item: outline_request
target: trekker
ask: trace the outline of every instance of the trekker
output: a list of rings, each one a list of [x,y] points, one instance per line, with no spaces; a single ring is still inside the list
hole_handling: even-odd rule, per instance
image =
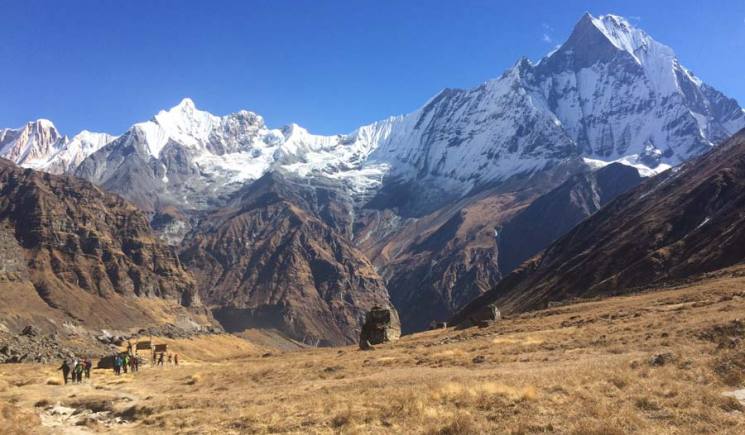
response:
[[[123,357],[122,366],[123,370],[125,374],[126,374],[128,370],[129,361],[129,357],[130,356],[126,355]]]
[[[76,358],[74,358],[71,367],[71,380],[73,383],[77,383],[77,369],[79,364],[79,360]]]
[[[77,383],[82,383],[82,379],[84,368],[84,366],[82,362],[78,361],[75,368],[74,375],[75,378]]]
[[[90,379],[90,375],[92,367],[92,362],[90,358],[86,358],[84,361],[84,369],[85,377],[86,379]]]
[[[178,366],[179,362],[178,364],[178,354],[176,354],[178,353],[174,354],[174,362],[175,366]]]
[[[120,375],[121,371],[121,358],[119,355],[115,355],[114,358],[114,371],[117,376]]]
[[[164,354],[165,353],[161,352],[158,359],[157,365],[162,366],[163,366],[164,362]]]
[[[63,360],[62,365],[57,369],[62,371],[64,381],[64,385],[68,383],[68,376],[70,372],[70,367],[67,360]]]
[[[169,353],[168,356],[168,364],[171,365],[172,365],[173,358],[172,354]]]

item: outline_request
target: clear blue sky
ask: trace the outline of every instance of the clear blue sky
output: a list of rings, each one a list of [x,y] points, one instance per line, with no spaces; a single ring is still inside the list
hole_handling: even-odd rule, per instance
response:
[[[629,0],[619,1],[504,1],[304,0],[228,1],[0,0],[0,127],[16,127],[33,118],[50,118],[65,135],[84,129],[121,133],[132,123],[150,118],[157,110],[175,105],[184,96],[192,97],[199,107],[220,115],[246,108],[263,115],[272,128],[294,121],[318,133],[346,133],[360,125],[392,115],[413,111],[444,87],[471,87],[502,73],[522,55],[536,60],[566,38],[583,12],[622,14],[660,41],[674,47],[681,61],[700,77],[745,105],[745,1],[680,0],[672,1]]]

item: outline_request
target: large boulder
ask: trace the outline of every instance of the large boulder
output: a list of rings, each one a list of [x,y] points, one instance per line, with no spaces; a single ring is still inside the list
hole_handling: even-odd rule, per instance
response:
[[[401,327],[399,317],[397,311],[393,308],[375,306],[367,313],[365,321],[360,334],[360,348],[364,350],[370,349],[372,345],[398,340],[401,333]]]
[[[498,308],[495,304],[489,304],[479,308],[479,309],[470,315],[462,322],[457,326],[460,328],[468,328],[473,326],[486,327],[501,319],[501,314]]]

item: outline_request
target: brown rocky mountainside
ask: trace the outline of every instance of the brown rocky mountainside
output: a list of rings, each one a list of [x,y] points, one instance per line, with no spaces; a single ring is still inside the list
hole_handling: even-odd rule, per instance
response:
[[[516,177],[493,188],[484,189],[422,217],[404,219],[396,215],[394,209],[364,214],[357,222],[359,228],[356,240],[384,277],[393,302],[400,312],[404,333],[425,330],[431,321],[447,319],[473,299],[492,288],[519,263],[542,249],[617,195],[638,184],[641,180],[636,169],[618,164],[613,164],[592,172],[586,166],[570,162],[527,177]],[[393,203],[401,203],[400,198],[394,198]]]
[[[500,252],[499,261],[500,272],[506,275],[526,260],[536,254],[620,194],[625,192],[641,183],[642,179],[637,169],[618,163],[614,163],[597,170],[578,173],[558,187],[538,198],[508,221],[499,231],[498,243]]]
[[[305,189],[279,173],[270,173],[238,192],[228,206],[208,214],[184,241],[181,259],[194,272],[206,303],[215,308],[214,315],[228,331],[239,331],[249,328],[275,328],[297,340],[314,345],[336,345],[356,342],[366,311],[376,305],[390,306],[384,282],[364,255],[352,245],[344,235],[344,213],[338,213],[339,201],[327,201],[334,191],[326,189]]]
[[[362,226],[356,237],[359,246],[374,263],[384,278],[393,303],[399,311],[403,333],[425,330],[432,320],[445,320],[459,308],[495,285],[501,277],[497,264],[498,254],[494,229],[536,196],[528,192],[517,193],[489,190],[477,194],[421,217],[403,219],[390,209],[363,214],[356,224]]]
[[[601,296],[622,293],[723,268],[745,261],[745,130],[707,154],[649,180],[612,202],[509,275],[496,287],[471,303],[452,320],[459,321],[482,305],[495,302],[506,312],[515,312],[545,307],[548,302],[566,300],[577,297]]]
[[[158,240],[151,232],[146,216],[132,205],[115,195],[104,192],[88,182],[72,177],[60,177],[17,167],[10,161],[0,159],[0,316],[0,321],[7,329],[15,331],[30,323],[50,332],[59,328],[65,323],[96,329],[105,328],[122,329],[155,325],[163,323],[210,324],[214,321],[201,304],[193,278],[181,265],[175,251]]]

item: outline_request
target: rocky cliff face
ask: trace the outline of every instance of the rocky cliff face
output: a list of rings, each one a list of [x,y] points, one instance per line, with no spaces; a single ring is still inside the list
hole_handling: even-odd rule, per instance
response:
[[[499,269],[503,275],[512,271],[524,261],[533,256],[619,195],[638,185],[643,179],[635,168],[617,163],[613,163],[600,169],[578,173],[556,188],[537,198],[498,229]]]
[[[355,241],[373,262],[385,279],[392,300],[400,313],[404,333],[426,329],[432,320],[445,320],[466,303],[491,288],[501,279],[502,273],[499,264],[502,253],[497,230],[539,196],[550,190],[584,167],[580,161],[555,167],[532,176],[517,176],[495,187],[482,190],[418,218],[397,216],[391,209],[370,211],[356,220]]]
[[[146,218],[137,208],[115,195],[106,193],[87,182],[70,177],[60,177],[20,168],[6,160],[0,160],[0,220],[2,248],[3,278],[10,286],[25,286],[25,291],[33,290],[32,299],[40,298],[59,320],[71,320],[93,328],[123,328],[170,321],[179,316],[191,322],[209,322],[209,316],[205,315],[191,275],[182,267],[174,250],[164,245],[152,234]],[[12,317],[21,317],[30,313],[24,313],[21,304]],[[150,310],[161,303],[165,311],[160,314]]]
[[[548,302],[581,297],[616,294],[719,269],[745,261],[745,233],[743,223],[745,212],[745,130],[709,153],[651,179],[613,201],[508,276],[495,288],[468,305],[454,320],[458,320],[482,305],[495,302],[509,312],[514,312],[545,307]]]
[[[185,240],[182,257],[187,267],[194,271],[206,302],[215,307],[215,315],[228,330],[238,331],[250,328],[275,328],[293,338],[312,345],[336,345],[353,343],[357,340],[365,312],[376,305],[390,306],[384,283],[367,259],[348,240],[340,230],[347,226],[338,220],[336,226],[326,222],[335,220],[334,210],[321,211],[330,192],[292,186],[295,182],[278,173],[272,173],[263,177],[248,188],[238,193],[228,206],[206,216]],[[318,218],[325,214],[326,221]]]

